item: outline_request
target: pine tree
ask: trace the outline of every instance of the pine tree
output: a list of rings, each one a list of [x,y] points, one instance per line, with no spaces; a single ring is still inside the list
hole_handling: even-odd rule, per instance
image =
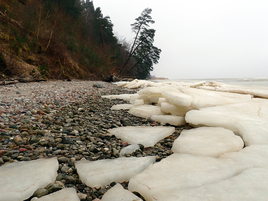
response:
[[[137,78],[144,79],[148,77],[153,69],[153,64],[157,64],[160,57],[161,50],[153,45],[155,33],[155,30],[149,28],[150,24],[154,24],[155,22],[151,16],[152,9],[146,8],[141,14],[141,16],[135,19],[136,21],[135,23],[131,24],[132,30],[135,34],[134,40],[129,51],[128,57],[127,57],[122,69],[120,73],[134,73]],[[131,65],[127,70],[126,68],[127,64],[131,61]]]

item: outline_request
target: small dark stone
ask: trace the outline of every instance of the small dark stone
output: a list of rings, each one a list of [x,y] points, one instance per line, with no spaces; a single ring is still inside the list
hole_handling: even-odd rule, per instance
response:
[[[138,144],[140,148],[141,151],[144,151],[144,145],[140,144]]]
[[[33,197],[38,197],[39,198],[43,196],[48,194],[49,192],[47,189],[43,188],[39,188],[34,192]]]
[[[69,158],[65,157],[59,157],[58,159],[59,163],[68,163],[69,162]]]
[[[70,137],[64,137],[63,140],[63,144],[73,144],[73,139]]]
[[[116,185],[116,182],[113,182],[109,185],[112,187]]]
[[[17,125],[16,124],[12,124],[8,126],[10,127],[8,128],[17,129]]]
[[[17,159],[18,158],[18,154],[14,154],[9,157],[12,159]]]
[[[55,192],[62,189],[64,187],[57,183],[51,183],[49,184],[44,188],[46,189],[50,192],[49,193]]]
[[[120,119],[120,123],[124,125],[122,126],[132,126],[132,122],[130,120],[126,119],[122,119],[121,121]]]
[[[10,150],[7,152],[6,153],[5,155],[7,156],[10,156],[14,154],[18,154],[20,152],[17,150]]]
[[[38,137],[34,135],[32,136],[31,137],[29,141],[30,144],[37,143],[39,142],[39,137]]]
[[[59,149],[64,149],[65,145],[63,144],[58,144],[57,147]]]
[[[23,161],[30,161],[30,158],[28,157],[24,157],[20,160]]]
[[[65,179],[65,175],[60,173],[59,173],[56,179],[57,181],[61,181],[61,180]]]
[[[7,156],[2,156],[2,160],[5,162],[7,162],[11,159]]]
[[[72,176],[67,176],[65,177],[66,183],[71,184],[75,184],[76,182],[75,178]]]

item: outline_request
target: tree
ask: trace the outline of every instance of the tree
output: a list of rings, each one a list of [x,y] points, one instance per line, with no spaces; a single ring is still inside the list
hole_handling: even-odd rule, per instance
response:
[[[117,39],[114,35],[113,30],[113,25],[111,21],[109,16],[105,16],[104,18],[100,8],[99,6],[95,11],[94,20],[94,24],[93,22],[95,36],[98,43],[103,45],[105,44],[109,46],[113,46],[117,43]]]
[[[135,19],[136,21],[135,23],[131,24],[132,30],[135,34],[134,40],[129,51],[128,55],[122,68],[121,73],[125,73],[127,74],[131,72],[134,73],[137,78],[143,79],[149,76],[151,71],[153,70],[153,64],[157,64],[160,57],[161,50],[153,45],[155,33],[155,30],[149,28],[150,24],[154,24],[155,22],[151,16],[152,9],[147,8],[142,11],[141,16]],[[130,62],[131,65],[127,70],[126,67]]]

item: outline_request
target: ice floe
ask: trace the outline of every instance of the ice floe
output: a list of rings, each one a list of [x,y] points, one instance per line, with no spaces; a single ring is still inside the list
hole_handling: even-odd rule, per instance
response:
[[[61,190],[60,190],[54,193],[44,196],[40,198],[34,198],[30,200],[32,201],[80,201],[80,200],[77,194],[75,189],[73,188],[66,188]]]
[[[159,122],[163,124],[169,124],[174,126],[178,126],[183,125],[186,123],[185,120],[185,118],[180,116],[172,115],[152,115],[151,118],[153,120]]]
[[[202,127],[188,130],[183,130],[178,138],[174,142],[172,149],[173,152],[178,153],[186,154],[201,155],[214,157],[218,157],[225,153],[238,151],[242,149],[244,145],[244,143],[241,137],[235,135],[232,131],[219,127]]]
[[[268,196],[267,186],[268,184],[268,169],[262,168],[254,168],[248,169],[243,171],[239,174],[235,176],[228,179],[223,180],[216,183],[204,185],[199,187],[180,190],[176,192],[173,191],[167,192],[163,195],[159,194],[157,198],[160,201],[168,200],[169,201],[206,201],[210,200],[225,201],[238,201],[242,200],[253,201],[257,200],[260,201],[266,201]]]
[[[113,106],[112,105],[111,110],[122,110],[120,109],[124,110],[128,110],[132,108],[134,106],[131,104],[118,104]]]
[[[110,135],[114,135],[118,138],[122,139],[130,144],[141,144],[145,146],[146,147],[154,146],[158,141],[172,134],[175,130],[175,128],[170,126],[169,127],[161,126],[128,126],[124,127],[121,127],[110,129],[108,131]]]
[[[204,125],[209,126],[222,127],[233,131],[241,136],[247,146],[254,144],[268,144],[268,124],[267,113],[261,110],[267,111],[267,106],[261,106],[258,104],[252,102],[248,103],[234,104],[228,105],[203,108],[199,110],[195,110],[189,111],[186,115],[186,122],[198,126]]]
[[[107,191],[102,198],[101,201],[142,201],[142,199],[141,199],[129,191],[124,189],[120,184],[116,184],[116,185]]]
[[[126,101],[130,101],[132,97],[133,99],[134,97],[134,99],[138,97],[140,95],[136,94],[121,94],[119,95],[106,95],[102,96],[102,98],[113,99],[122,99]]]
[[[149,118],[153,115],[162,115],[165,113],[162,113],[160,108],[159,106],[149,105],[138,105],[140,106],[135,106],[130,109],[129,112],[131,114],[135,116],[136,116],[144,118]]]
[[[104,187],[112,182],[122,182],[127,181],[135,175],[143,171],[155,162],[156,156],[148,156],[146,157],[122,157],[115,159],[106,159],[95,161],[90,161],[82,160],[75,163],[75,166],[77,169],[78,174],[82,182],[91,187]]]
[[[52,158],[48,159],[41,159],[24,162],[16,162],[4,165],[0,167],[0,201],[19,201],[24,200],[32,196],[36,189],[44,187],[50,183],[54,182],[57,176],[58,164],[57,158]]]
[[[130,179],[129,186],[129,190],[138,192],[148,201],[157,200],[161,201],[168,200],[177,200],[182,190],[192,189],[192,193],[195,193],[194,189],[198,188],[202,189],[209,185],[213,186],[225,181],[226,180],[234,178],[242,172],[254,168],[263,168],[268,170],[267,151],[263,145],[256,145],[257,147],[243,151],[228,153],[224,157],[217,158],[187,154],[174,154],[166,158],[155,164],[143,172]],[[254,190],[255,184],[251,182],[252,192],[254,192],[254,196],[258,194],[259,189]],[[257,181],[265,184],[267,182],[264,178]],[[240,198],[242,199],[247,199],[246,194]],[[263,193],[255,198],[262,198]],[[250,187],[250,180],[249,180],[243,182],[248,183]],[[262,174],[260,171],[260,173],[256,170],[255,174]],[[228,191],[221,191],[225,194],[228,194]],[[247,190],[246,186],[245,189],[239,189],[243,191]],[[187,199],[181,199],[186,201]],[[235,198],[230,200],[236,200]],[[248,200],[254,200],[253,198]],[[241,191],[241,195],[243,195]]]
[[[141,147],[137,144],[132,144],[130,145],[129,145],[125,147],[120,151],[120,155],[130,154],[134,152]]]
[[[267,200],[268,196],[266,187],[268,162],[268,101],[259,97],[268,98],[268,91],[229,85],[214,82],[184,83],[164,82],[160,83],[140,82],[136,80],[123,86],[128,87],[142,88],[137,92],[136,100],[143,99],[143,104],[139,101],[139,106],[132,107],[129,112],[133,115],[172,125],[181,125],[185,122],[199,128],[183,131],[175,141],[172,150],[176,153],[156,163],[146,170],[130,179],[129,190],[139,192],[147,201],[154,200],[218,200]],[[135,104],[135,99],[132,99],[131,104]]]

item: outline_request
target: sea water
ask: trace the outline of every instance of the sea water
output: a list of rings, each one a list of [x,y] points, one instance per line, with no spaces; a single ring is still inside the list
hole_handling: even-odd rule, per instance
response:
[[[218,82],[232,85],[236,85],[240,86],[253,88],[266,89],[268,90],[268,77],[264,77],[262,78],[217,78],[199,79],[183,79],[165,80],[157,80],[154,82],[169,82],[167,81],[182,82],[191,83],[203,81],[210,82],[215,81],[213,82]]]

